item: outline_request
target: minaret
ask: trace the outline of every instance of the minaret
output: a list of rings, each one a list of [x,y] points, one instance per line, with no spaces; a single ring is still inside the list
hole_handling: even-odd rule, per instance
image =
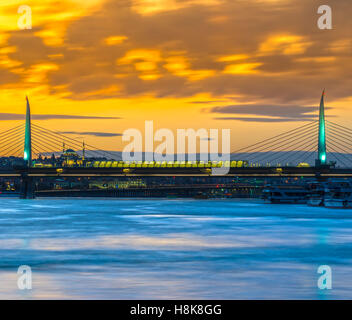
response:
[[[25,133],[24,153],[24,159],[29,167],[31,167],[32,163],[32,156],[31,137],[31,120],[30,107],[28,97],[26,97],[27,106],[26,109],[26,114]]]
[[[325,165],[326,163],[326,136],[325,121],[324,106],[324,102],[325,90],[324,88],[321,98],[320,106],[319,111],[319,126],[318,147],[318,158],[316,161],[316,166]]]

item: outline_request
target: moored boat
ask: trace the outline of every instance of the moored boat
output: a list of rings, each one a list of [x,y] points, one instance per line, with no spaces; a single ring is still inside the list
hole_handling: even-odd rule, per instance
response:
[[[352,184],[348,181],[335,181],[328,184],[327,185],[325,191],[325,197],[324,204],[326,208],[352,208]]]
[[[325,184],[323,183],[315,182],[310,184],[309,185],[309,196],[307,202],[308,206],[324,206],[325,200]]]
[[[304,186],[296,185],[274,185],[272,186],[268,186],[263,189],[262,197],[265,202],[274,203],[306,203],[308,199],[309,192]]]

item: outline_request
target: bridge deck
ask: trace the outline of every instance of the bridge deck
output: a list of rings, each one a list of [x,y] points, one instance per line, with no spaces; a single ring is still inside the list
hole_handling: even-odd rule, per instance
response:
[[[137,168],[126,170],[122,168],[95,168],[73,167],[66,167],[64,168],[40,168],[18,169],[0,171],[0,177],[19,177],[25,174],[32,177],[52,177],[56,176],[69,177],[79,177],[102,176],[108,177],[131,176],[212,176],[211,171],[200,168]],[[345,177],[352,177],[352,169],[320,167],[284,167],[280,168],[272,167],[244,167],[242,168],[230,168],[229,172],[226,176],[261,177],[299,176],[310,177],[318,176]]]

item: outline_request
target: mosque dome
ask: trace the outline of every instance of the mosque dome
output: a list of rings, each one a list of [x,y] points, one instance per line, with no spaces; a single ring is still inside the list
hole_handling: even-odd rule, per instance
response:
[[[66,149],[66,150],[63,155],[68,158],[77,158],[78,156],[78,154],[72,149]]]

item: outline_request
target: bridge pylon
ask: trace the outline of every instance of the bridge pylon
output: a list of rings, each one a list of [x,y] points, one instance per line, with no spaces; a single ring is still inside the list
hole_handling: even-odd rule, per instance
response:
[[[327,161],[326,146],[326,136],[325,115],[325,111],[324,100],[325,94],[325,90],[324,88],[321,98],[319,112],[319,123],[318,144],[318,159],[316,159],[315,163],[316,167],[322,166],[326,165]]]
[[[31,133],[31,120],[30,107],[28,97],[26,97],[27,106],[26,107],[26,113],[25,132],[24,151],[24,155],[23,157],[25,161],[27,166],[30,167],[32,166],[32,152]]]
[[[23,158],[25,162],[26,166],[26,172],[21,173],[21,178],[20,199],[31,199],[35,198],[34,191],[34,187],[33,178],[28,175],[29,170],[32,165],[32,152],[31,129],[31,120],[30,107],[28,97],[26,97],[27,106],[26,107],[26,115],[25,130],[24,151]]]

